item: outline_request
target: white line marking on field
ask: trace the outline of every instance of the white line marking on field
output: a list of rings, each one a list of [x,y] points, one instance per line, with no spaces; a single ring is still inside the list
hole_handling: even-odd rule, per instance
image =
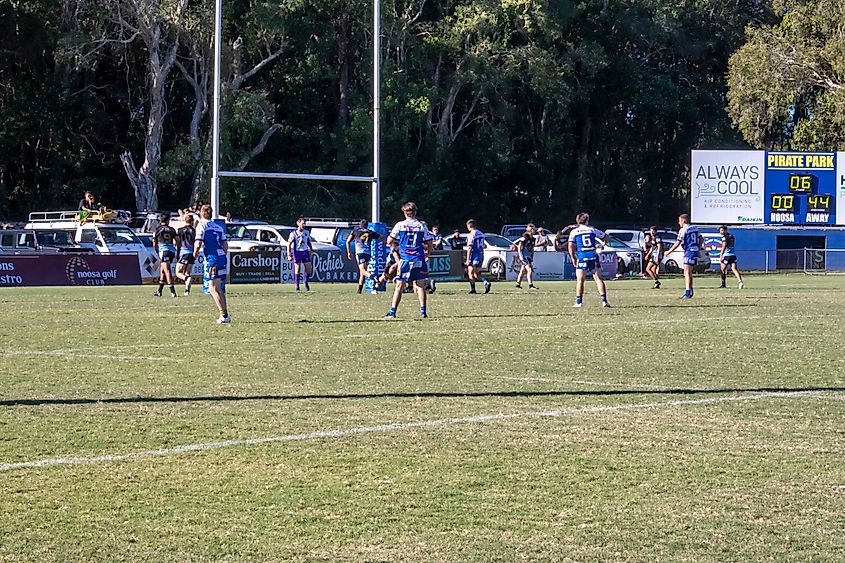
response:
[[[125,360],[169,361],[173,358],[144,356],[94,354],[79,352],[69,352],[64,350],[42,351],[12,350],[6,350],[1,353],[5,356],[49,356],[88,359]]]
[[[683,399],[663,402],[618,404],[614,405],[556,409],[556,410],[479,415],[461,418],[447,418],[416,422],[396,423],[306,433],[247,439],[236,439],[194,444],[122,454],[112,454],[96,456],[73,456],[0,464],[0,472],[31,468],[93,464],[175,456],[188,453],[267,444],[317,440],[328,438],[342,438],[358,435],[450,426],[464,424],[473,424],[522,418],[559,417],[569,415],[654,409],[677,406],[712,404],[724,402],[754,401],[769,398],[792,398],[806,396],[819,396],[830,391],[796,391],[792,392],[766,392],[747,395],[729,396],[695,399]]]
[[[634,382],[630,383],[601,382],[585,380],[562,380],[545,378],[531,377],[501,377],[500,379],[516,381],[553,383],[558,384],[571,384],[586,385],[602,387],[646,388],[649,389],[666,390],[670,387],[638,383]]]

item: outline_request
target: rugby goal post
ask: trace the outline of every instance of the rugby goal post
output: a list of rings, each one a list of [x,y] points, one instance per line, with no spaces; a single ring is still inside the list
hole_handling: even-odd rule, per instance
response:
[[[380,224],[380,90],[381,76],[380,53],[380,0],[373,0],[373,172],[372,176],[356,176],[309,174],[277,172],[247,172],[221,171],[219,162],[220,128],[220,108],[222,21],[222,0],[215,0],[213,95],[212,128],[212,171],[210,191],[210,203],[215,214],[222,215],[220,207],[220,178],[253,178],[299,180],[315,180],[366,183],[371,184],[371,221],[375,224]]]

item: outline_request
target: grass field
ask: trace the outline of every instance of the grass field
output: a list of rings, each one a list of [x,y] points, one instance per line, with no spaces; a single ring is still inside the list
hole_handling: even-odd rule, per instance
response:
[[[578,560],[845,560],[845,277],[748,277],[746,290],[716,290],[717,278],[700,277],[694,302],[679,302],[681,280],[669,280],[659,292],[640,280],[609,283],[612,309],[601,309],[592,286],[583,310],[572,310],[573,283],[542,283],[536,293],[497,283],[491,295],[467,296],[464,284],[441,284],[430,302],[430,320],[420,321],[412,299],[402,303],[399,321],[382,321],[388,297],[354,295],[354,286],[317,286],[311,293],[295,294],[289,286],[231,286],[232,326],[217,326],[210,298],[153,299],[149,287],[0,289],[0,560],[310,560],[403,561]]]

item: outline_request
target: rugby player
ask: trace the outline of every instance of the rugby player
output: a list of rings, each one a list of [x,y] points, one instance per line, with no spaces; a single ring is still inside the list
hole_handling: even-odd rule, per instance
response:
[[[644,236],[642,247],[645,273],[654,281],[653,289],[658,289],[662,286],[659,280],[660,265],[663,257],[663,251],[662,240],[659,235],[655,226],[651,226]]]
[[[697,264],[700,251],[703,245],[703,239],[697,227],[690,224],[690,216],[687,214],[681,214],[678,219],[680,229],[678,235],[676,242],[667,250],[667,254],[670,254],[680,246],[684,249],[683,269],[685,284],[685,291],[681,299],[690,299],[694,297],[693,280],[693,270]]]
[[[180,212],[186,225],[177,230],[177,235],[179,242],[179,251],[178,262],[176,268],[176,279],[185,283],[184,295],[189,296],[192,280],[191,274],[195,261],[193,251],[196,235],[196,231],[194,227],[194,215],[191,213],[182,214],[181,209]]]
[[[470,286],[469,294],[476,294],[476,282],[481,281],[484,285],[484,294],[489,293],[491,289],[491,284],[487,279],[480,276],[480,270],[483,263],[484,255],[484,245],[485,237],[484,233],[477,229],[475,220],[471,219],[466,222],[468,232],[466,246],[466,259],[465,263]]]
[[[390,309],[385,319],[394,319],[400,302],[405,284],[411,284],[418,296],[420,307],[420,318],[427,318],[427,295],[425,290],[426,282],[429,276],[427,260],[432,248],[432,236],[427,227],[416,218],[417,212],[417,206],[412,202],[406,202],[401,209],[406,219],[394,225],[387,240],[387,244],[391,247],[395,240],[399,245],[399,264],[396,279],[396,285]]]
[[[533,262],[535,241],[534,234],[534,224],[529,224],[523,235],[514,242],[517,250],[517,256],[520,262],[520,269],[517,276],[516,287],[522,289],[521,283],[524,275],[528,278],[529,288],[537,289],[533,282],[534,268]]]
[[[358,288],[358,294],[362,294],[365,280],[373,277],[368,270],[368,266],[371,259],[370,241],[379,239],[379,234],[368,229],[368,220],[361,220],[358,227],[353,230],[348,237],[346,243],[347,255],[348,259],[353,260],[352,245],[354,241],[355,255],[359,269]]]
[[[160,273],[158,290],[153,295],[157,297],[161,297],[163,288],[166,282],[169,287],[171,297],[175,298],[176,294],[170,269],[172,264],[176,258],[176,245],[178,236],[176,230],[169,225],[170,217],[165,214],[162,218],[159,226],[153,234],[153,244],[154,250],[158,253],[160,260]]]
[[[304,269],[304,285],[306,290],[310,290],[309,279],[313,272],[313,267],[311,255],[314,252],[310,232],[305,229],[306,221],[304,217],[297,218],[297,229],[290,234],[288,241],[288,257],[294,264],[294,270],[296,291],[300,291],[300,279],[302,270]]]
[[[204,257],[204,268],[203,277],[208,286],[211,295],[219,311],[219,317],[216,322],[220,324],[228,324],[232,321],[228,313],[225,289],[225,279],[227,271],[227,254],[228,247],[225,237],[225,232],[224,228],[212,221],[212,211],[211,206],[206,204],[200,208],[200,219],[197,227],[193,255],[195,260],[202,250]]]
[[[744,283],[737,264],[737,257],[735,251],[735,236],[729,232],[727,225],[722,225],[719,231],[722,238],[720,257],[719,259],[721,272],[721,283],[720,288],[726,288],[726,280],[729,266],[738,282],[738,288],[743,289]]]
[[[576,301],[573,307],[581,309],[585,282],[587,273],[591,273],[595,282],[601,298],[602,307],[610,307],[607,299],[605,283],[602,276],[597,249],[596,240],[606,242],[608,237],[605,233],[589,225],[589,214],[582,212],[576,218],[577,227],[571,231],[568,244],[569,254],[576,268]]]

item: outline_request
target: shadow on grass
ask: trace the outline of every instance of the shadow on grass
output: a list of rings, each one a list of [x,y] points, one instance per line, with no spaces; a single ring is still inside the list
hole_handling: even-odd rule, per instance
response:
[[[794,393],[845,392],[845,387],[799,387],[793,388],[760,387],[756,388],[726,388],[704,389],[678,388],[656,389],[573,390],[559,391],[479,391],[475,392],[447,391],[395,392],[373,393],[346,393],[279,395],[270,394],[256,395],[181,396],[157,397],[73,398],[19,399],[0,400],[0,407],[65,405],[161,403],[272,401],[335,400],[447,398],[520,398],[543,397],[598,397],[639,395],[656,396],[679,395],[698,396],[751,393]]]

